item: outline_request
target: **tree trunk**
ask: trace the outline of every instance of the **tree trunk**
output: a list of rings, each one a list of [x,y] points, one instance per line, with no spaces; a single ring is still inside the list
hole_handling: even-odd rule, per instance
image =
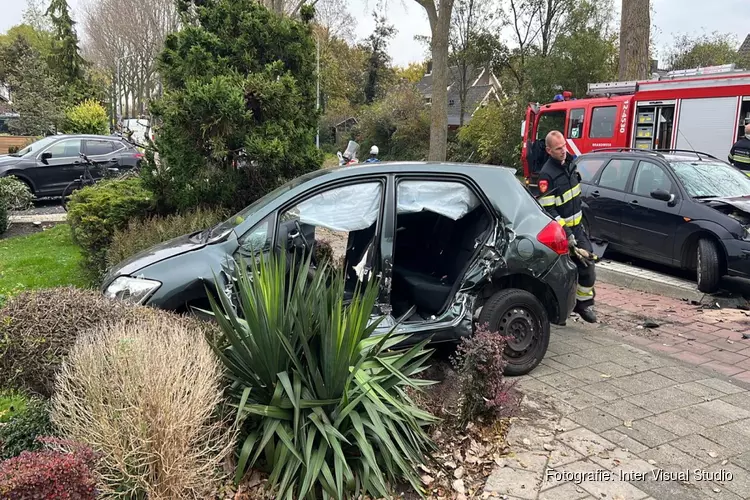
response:
[[[649,51],[650,37],[650,0],[622,0],[622,9],[620,35],[619,76],[620,81],[646,79],[649,73],[650,63]]]
[[[431,115],[430,142],[428,161],[445,161],[447,149],[448,105],[448,94],[447,90],[448,82],[448,29],[434,31],[432,41],[432,51],[433,69]]]

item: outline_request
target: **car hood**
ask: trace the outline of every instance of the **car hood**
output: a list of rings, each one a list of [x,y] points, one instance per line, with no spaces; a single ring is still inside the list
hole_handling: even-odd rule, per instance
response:
[[[207,243],[199,241],[189,235],[184,235],[168,241],[158,244],[143,251],[119,263],[109,270],[103,283],[108,284],[118,276],[125,275],[134,275],[146,267],[166,259],[170,258],[205,247]]]
[[[724,197],[710,198],[701,200],[709,206],[739,221],[744,225],[750,224],[750,195],[738,197]]]
[[[22,158],[23,157],[19,157],[7,155],[0,155],[0,167],[8,166],[13,165],[19,162]]]

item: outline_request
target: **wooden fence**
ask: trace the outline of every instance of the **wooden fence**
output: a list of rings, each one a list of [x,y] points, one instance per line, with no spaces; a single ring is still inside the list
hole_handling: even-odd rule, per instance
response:
[[[0,136],[0,154],[7,154],[9,146],[16,146],[20,148],[24,147],[34,141],[36,137],[28,136]]]

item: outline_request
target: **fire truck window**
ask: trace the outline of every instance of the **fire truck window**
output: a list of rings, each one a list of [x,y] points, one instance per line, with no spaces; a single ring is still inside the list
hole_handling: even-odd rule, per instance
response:
[[[541,115],[538,122],[536,138],[538,140],[544,140],[549,132],[556,130],[564,134],[565,128],[566,111],[553,111],[544,113]]]
[[[612,138],[614,135],[617,111],[617,106],[609,106],[605,107],[597,107],[593,109],[591,125],[589,137],[592,138],[601,138],[599,139]]]
[[[581,138],[582,136],[584,121],[585,110],[582,108],[580,109],[575,109],[571,110],[570,114],[568,136],[569,138],[576,139]]]
[[[623,191],[625,190],[630,173],[634,165],[634,160],[618,159],[612,159],[607,165],[602,172],[601,176],[598,183],[600,187]]]

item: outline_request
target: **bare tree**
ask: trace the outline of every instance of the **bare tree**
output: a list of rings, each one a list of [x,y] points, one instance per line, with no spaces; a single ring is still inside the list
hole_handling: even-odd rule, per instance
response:
[[[644,79],[648,77],[650,62],[649,48],[650,34],[650,0],[622,0],[620,35],[620,49],[619,76],[620,80],[631,80]]]
[[[430,143],[428,161],[445,161],[447,152],[448,93],[447,89],[449,77],[448,71],[449,37],[454,0],[413,0],[423,7],[427,13],[431,30],[432,78],[432,94],[430,136]]]
[[[51,31],[51,23],[49,17],[45,15],[46,8],[48,3],[43,0],[26,0],[27,7],[23,12],[23,21],[31,26],[35,29],[41,31]]]
[[[158,87],[158,78],[156,74],[156,60],[163,47],[166,36],[178,28],[179,20],[176,4],[171,0],[152,0],[148,2],[137,0],[86,0],[82,13],[82,23],[85,37],[84,48],[87,56],[101,68],[110,74],[114,84],[113,93],[117,106],[123,116],[130,117],[145,113],[148,100],[154,95]]]
[[[315,5],[315,22],[324,29],[328,37],[337,38],[344,40],[351,44],[355,42],[356,38],[355,32],[357,24],[354,18],[347,8],[347,0],[319,0]]]

